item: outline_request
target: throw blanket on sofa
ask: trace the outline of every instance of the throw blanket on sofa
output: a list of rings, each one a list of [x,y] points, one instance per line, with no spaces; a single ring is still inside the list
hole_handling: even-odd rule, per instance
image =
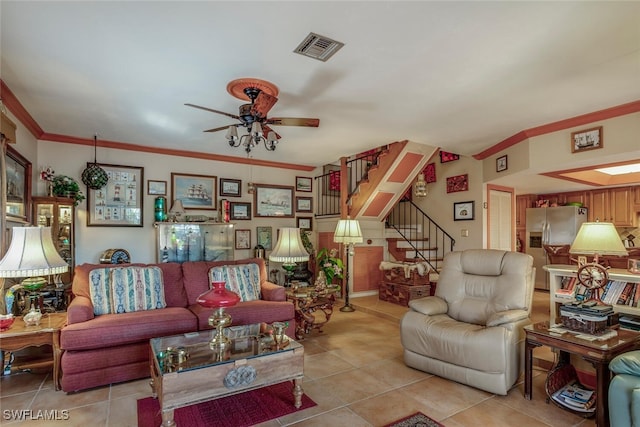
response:
[[[92,270],[89,275],[89,284],[91,298],[94,308],[94,314],[98,315],[114,313],[123,313],[164,308],[166,307],[162,271],[159,267],[147,267],[132,266],[128,267],[103,268]]]
[[[222,274],[222,278],[226,283],[225,287],[229,290],[238,294],[242,301],[252,301],[261,299],[260,290],[260,269],[258,265],[254,263],[229,265],[213,267],[209,270],[209,281],[212,282],[214,277],[214,273],[218,272]]]

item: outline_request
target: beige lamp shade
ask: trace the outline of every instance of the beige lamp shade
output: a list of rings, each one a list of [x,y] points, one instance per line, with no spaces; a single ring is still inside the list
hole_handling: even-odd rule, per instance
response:
[[[339,220],[334,233],[334,242],[339,243],[348,244],[359,243],[363,242],[363,236],[361,231],[360,226],[358,221],[353,219],[348,218]]]
[[[269,256],[270,261],[278,262],[289,265],[294,263],[308,261],[309,259],[309,254],[306,250],[301,240],[299,228],[280,228],[279,238],[275,247]]]
[[[52,240],[50,227],[14,227],[10,246],[4,257],[0,262],[0,277],[9,277],[14,278],[40,276],[60,274],[66,272],[69,266],[64,259],[60,256],[55,247]]]
[[[570,253],[585,255],[608,255],[627,256],[628,254],[617,231],[612,223],[602,222],[586,222],[582,224],[577,235],[570,248]]]

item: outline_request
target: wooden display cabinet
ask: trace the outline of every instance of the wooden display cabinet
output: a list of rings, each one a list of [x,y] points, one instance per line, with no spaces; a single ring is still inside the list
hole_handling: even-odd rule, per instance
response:
[[[632,209],[635,189],[632,187],[620,187],[604,189],[592,190],[590,194],[589,216],[590,221],[594,221],[599,220],[605,222],[612,222],[615,226],[622,227],[632,227],[636,226],[636,216],[634,210]]]
[[[69,270],[61,275],[60,278],[64,284],[68,284],[72,282],[75,265],[75,211],[74,200],[70,198],[58,197],[32,197],[33,209],[33,221],[35,226],[42,227],[51,227],[52,239],[54,244],[60,255],[69,265]]]

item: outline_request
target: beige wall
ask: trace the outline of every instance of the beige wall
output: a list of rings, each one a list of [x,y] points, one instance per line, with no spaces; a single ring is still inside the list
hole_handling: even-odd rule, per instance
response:
[[[231,201],[252,202],[252,196],[247,193],[247,183],[251,178],[251,169],[248,165],[228,163],[112,149],[98,148],[97,155],[98,163],[143,167],[145,179],[143,209],[144,214],[143,227],[86,227],[87,209],[86,199],[77,207],[76,248],[77,263],[98,262],[100,254],[106,249],[115,248],[123,248],[130,252],[133,262],[156,262],[156,235],[154,226],[154,200],[156,196],[146,195],[146,179],[163,180],[168,182],[167,194],[168,204],[171,205],[170,196],[171,172],[211,175],[218,177],[242,180],[242,197],[228,199]],[[49,165],[59,174],[69,175],[81,182],[81,174],[88,161],[93,161],[93,147],[41,141],[38,144],[38,169]],[[295,186],[295,176],[316,176],[312,173],[253,166],[253,181],[259,183]],[[256,226],[272,226],[275,240],[277,229],[283,227],[295,227],[296,222],[295,218],[284,219],[276,218],[260,218],[249,221],[235,221],[236,229],[251,229],[252,247],[256,245]],[[238,259],[253,256],[253,250],[237,250],[235,255]],[[43,195],[47,192],[44,183],[40,181],[35,181],[36,194]],[[215,216],[213,211],[197,211],[189,210],[188,214],[204,214],[208,216]],[[299,196],[307,196],[312,193],[295,193]]]

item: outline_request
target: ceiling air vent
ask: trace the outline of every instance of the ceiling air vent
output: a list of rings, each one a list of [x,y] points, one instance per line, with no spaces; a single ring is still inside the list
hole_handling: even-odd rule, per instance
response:
[[[339,42],[323,36],[311,32],[298,46],[294,51],[296,53],[325,62],[341,48],[344,46],[344,43]]]

